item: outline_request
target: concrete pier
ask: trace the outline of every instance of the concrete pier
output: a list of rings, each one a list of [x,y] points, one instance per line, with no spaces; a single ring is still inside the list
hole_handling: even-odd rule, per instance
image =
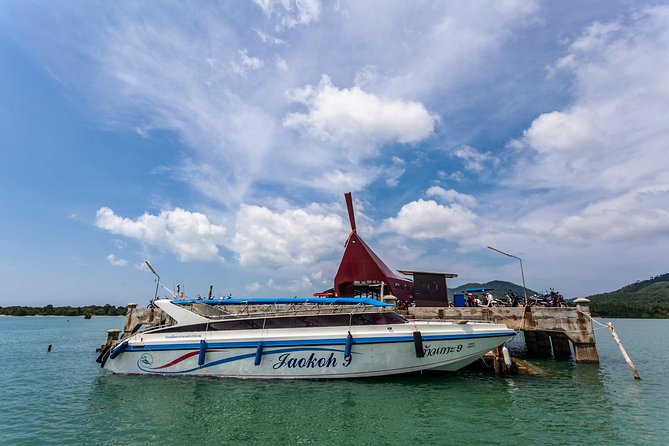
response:
[[[136,303],[129,303],[127,306],[127,311],[123,334],[123,338],[135,332],[143,325],[159,325],[164,323],[167,317],[158,307],[141,308],[140,309]]]
[[[599,363],[591,317],[587,299],[576,299],[576,307],[443,307],[412,307],[408,309],[408,317],[416,319],[467,320],[488,321],[507,325],[511,330],[522,330],[528,357],[568,359],[572,356],[572,347],[575,360],[580,363]],[[143,325],[164,325],[169,317],[156,307],[140,308],[131,302],[128,307],[123,333],[123,338],[135,332]],[[115,343],[118,338],[118,333],[110,334],[107,344]]]
[[[523,331],[528,356],[547,358],[566,359],[572,357],[570,342],[573,347],[575,361],[581,363],[599,363],[592,323],[587,299],[576,299],[576,307],[480,307],[411,307],[408,311],[409,316],[418,319],[473,320],[487,321],[504,324],[514,330],[519,330]]]

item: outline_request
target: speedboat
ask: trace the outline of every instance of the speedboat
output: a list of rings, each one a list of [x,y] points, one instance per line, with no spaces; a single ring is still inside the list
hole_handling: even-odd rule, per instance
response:
[[[157,299],[152,304],[163,312],[160,324],[141,329],[107,345],[98,359],[104,369],[120,374],[195,375],[223,377],[277,379],[359,378],[425,371],[456,371],[513,338],[515,333],[504,325],[472,321],[408,320],[395,312],[393,305],[367,298],[316,298],[197,299]]]

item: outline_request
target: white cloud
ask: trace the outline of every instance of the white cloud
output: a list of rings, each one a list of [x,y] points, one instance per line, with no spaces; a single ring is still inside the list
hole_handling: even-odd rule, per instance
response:
[[[342,145],[356,151],[350,155],[364,158],[374,154],[377,147],[383,144],[395,142],[404,143],[413,143],[429,137],[433,132],[437,118],[428,112],[422,104],[412,101],[379,97],[355,87],[348,89],[340,89],[334,86],[328,76],[323,75],[318,86],[309,86],[289,91],[288,96],[292,101],[302,103],[309,108],[307,113],[289,113],[284,120],[284,125],[296,129],[304,129],[315,139]]]
[[[382,20],[369,20],[378,14],[378,6],[363,2],[321,3],[317,1],[259,0],[255,4],[239,5],[239,12],[249,21],[239,21],[216,5],[202,5],[195,9],[174,4],[163,8],[125,8],[110,4],[93,18],[85,8],[59,8],[57,15],[47,8],[35,21],[35,12],[24,17],[40,60],[58,80],[82,95],[106,126],[130,127],[145,138],[157,138],[164,129],[185,145],[182,154],[166,171],[207,198],[234,209],[242,202],[253,200],[264,186],[300,186],[330,193],[364,188],[388,172],[373,159],[388,145],[396,143],[417,144],[434,133],[438,122],[425,103],[442,104],[443,88],[455,86],[454,78],[468,76],[474,60],[483,60],[487,50],[497,47],[536,7],[533,2],[506,0],[465,6],[436,3],[427,7],[409,2],[386,2]],[[306,110],[300,110],[286,98],[285,92],[302,93]],[[390,187],[395,187],[399,174],[381,178]],[[79,26],[63,27],[55,16]],[[321,85],[306,85],[325,73]],[[341,174],[330,176],[334,166]],[[336,87],[329,79],[348,87]],[[407,16],[413,23],[405,25]]]
[[[483,153],[468,145],[463,145],[453,151],[453,155],[463,160],[467,169],[477,172],[480,172],[488,168],[492,168],[498,166],[500,162],[498,158],[494,156],[489,152]]]
[[[356,60],[359,64],[353,68],[357,71],[366,66],[375,67],[374,91],[381,94],[418,99],[426,103],[441,102],[440,107],[447,108],[454,104],[462,105],[472,100],[461,90],[473,79],[480,78],[482,73],[493,71],[486,65],[505,42],[528,24],[539,10],[538,1],[511,0],[470,2],[383,2],[383,15],[379,15],[379,5],[372,2],[342,2],[339,10],[344,22],[342,39],[347,39],[349,51],[344,60]],[[362,75],[358,85],[364,85],[366,75]]]
[[[258,29],[255,30],[260,39],[265,43],[269,43],[275,45],[285,45],[286,41],[277,37],[272,36]]]
[[[669,51],[669,7],[656,7],[640,11],[627,22],[595,23],[570,45],[567,54],[556,62],[553,75],[567,73],[574,84],[574,102],[564,109],[540,115],[513,145],[529,147],[536,152],[536,159],[520,166],[518,179],[524,184],[540,181],[544,187],[565,187],[584,190],[596,189],[623,192],[630,189],[669,181],[669,172],[664,168],[669,162],[669,153],[666,149],[669,138],[669,108],[665,107],[669,100]]]
[[[112,265],[115,266],[124,267],[128,265],[128,261],[124,259],[116,257],[115,255],[111,254],[106,257],[108,262]]]
[[[475,221],[477,216],[470,210],[460,204],[442,205],[432,200],[419,200],[404,204],[396,216],[385,220],[383,228],[418,240],[441,239],[454,241],[475,235],[476,231]]]
[[[577,69],[579,64],[577,53],[588,53],[593,54],[606,49],[612,38],[623,29],[620,23],[605,23],[595,22],[586,28],[582,35],[573,42],[570,46],[570,51],[555,63],[555,69],[561,69],[566,68]]]
[[[231,62],[232,69],[238,74],[242,76],[246,75],[247,71],[252,70],[257,70],[263,67],[265,63],[264,60],[256,57],[252,57],[248,55],[248,50],[244,48],[245,49],[239,50],[240,62],[235,61]]]
[[[602,286],[616,288],[646,275],[663,272],[659,266],[669,246],[669,174],[665,166],[669,165],[669,107],[669,51],[669,6],[641,10],[618,22],[592,24],[570,45],[565,55],[557,60],[549,73],[553,81],[563,77],[569,83],[573,100],[563,108],[539,115],[512,145],[521,161],[502,180],[507,187],[477,199],[487,214],[496,216],[495,220],[479,220],[479,236],[464,241],[462,248],[477,249],[487,245],[502,246],[522,257],[530,269],[528,280],[564,282],[566,287],[587,292],[602,291]]]
[[[378,67],[371,65],[366,65],[359,70],[355,75],[354,81],[354,85],[358,88],[363,89],[367,87],[372,86],[378,82],[379,78]]]
[[[218,246],[222,245],[226,229],[211,223],[205,215],[195,212],[191,212],[178,208],[168,211],[161,211],[159,215],[145,214],[134,220],[115,215],[111,209],[104,207],[98,210],[96,216],[96,226],[117,235],[122,235],[152,246],[172,252],[182,261],[223,261],[223,257],[219,255]]]
[[[251,293],[255,293],[262,289],[262,287],[258,282],[254,282],[250,284],[246,286],[245,285],[245,290]]]
[[[377,167],[370,167],[362,164],[347,166],[346,171],[336,168],[324,172],[318,171],[314,173],[305,173],[303,177],[295,177],[292,181],[301,186],[331,193],[339,193],[342,191],[358,191],[364,189],[383,173],[383,170]]]
[[[293,293],[304,292],[304,290],[318,290],[312,279],[304,275],[294,279],[286,280],[281,281],[273,279],[268,280],[267,287],[271,289],[283,292],[289,292]]]
[[[579,108],[564,112],[556,111],[543,114],[534,121],[529,129],[524,132],[524,139],[531,147],[541,153],[549,153],[561,151],[570,151],[579,152],[601,150],[605,150],[607,143],[601,138],[602,132],[596,128],[599,127],[596,116],[590,116],[590,110]]]
[[[656,240],[660,237],[669,233],[669,210],[666,205],[669,201],[669,185],[665,184],[633,190],[614,198],[593,203],[586,207],[580,214],[568,216],[558,221],[552,232],[559,239],[581,244],[588,244],[594,241],[603,241]]]
[[[280,30],[284,28],[292,28],[301,25],[306,25],[319,21],[321,13],[321,4],[319,0],[255,0],[255,3],[262,9],[266,16],[271,17],[275,17],[277,21],[277,29]]]
[[[228,247],[236,253],[242,266],[274,268],[309,265],[340,250],[342,234],[347,233],[344,224],[340,217],[314,205],[305,209],[289,209],[282,212],[275,212],[265,207],[243,204],[236,215],[236,231]]]
[[[392,165],[387,167],[383,169],[383,175],[386,179],[386,185],[392,188],[396,187],[399,183],[400,177],[404,174],[406,169],[404,160],[396,156],[392,157]]]
[[[452,203],[459,203],[467,207],[471,207],[476,205],[476,199],[471,195],[460,193],[452,189],[446,190],[439,186],[432,186],[425,192],[429,196],[434,196],[438,197],[447,202]]]
[[[277,68],[282,71],[287,71],[289,68],[287,63],[285,59],[282,58],[277,56],[278,57],[275,57],[274,61],[276,68]]]
[[[437,177],[442,180],[447,180],[456,182],[460,182],[464,180],[465,176],[462,172],[458,171],[452,172],[446,172],[441,170],[437,172]]]

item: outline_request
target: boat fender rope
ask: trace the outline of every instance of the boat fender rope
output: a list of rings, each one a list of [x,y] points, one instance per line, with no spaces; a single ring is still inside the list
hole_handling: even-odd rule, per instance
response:
[[[207,347],[207,342],[204,340],[200,340],[199,352],[198,359],[198,366],[200,367],[204,365]]]
[[[254,361],[254,365],[257,366],[261,364],[261,361],[263,352],[264,342],[260,341],[258,344]]]
[[[113,349],[111,351],[110,356],[109,354],[110,359],[114,359],[121,353],[126,350],[126,349],[128,345],[128,341],[123,341],[123,342],[119,344]]]
[[[425,355],[423,344],[422,336],[420,331],[415,331],[414,333],[413,331],[413,336],[415,349],[415,353],[417,358],[423,358]]]
[[[353,338],[349,330],[347,337],[345,347],[344,355],[344,359],[350,359],[351,357],[351,353],[353,341]]]

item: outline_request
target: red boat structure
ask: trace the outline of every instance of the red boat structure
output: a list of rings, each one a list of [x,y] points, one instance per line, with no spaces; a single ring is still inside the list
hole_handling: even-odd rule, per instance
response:
[[[409,306],[420,306],[439,307],[448,306],[446,278],[457,278],[458,274],[405,270],[392,271],[364,241],[357,232],[351,192],[345,194],[346,201],[351,230],[346,241],[343,256],[334,280],[334,288],[328,292],[315,294],[320,295],[333,294],[337,296],[370,297],[379,300],[387,299],[389,295],[395,297],[398,308],[405,308]]]

